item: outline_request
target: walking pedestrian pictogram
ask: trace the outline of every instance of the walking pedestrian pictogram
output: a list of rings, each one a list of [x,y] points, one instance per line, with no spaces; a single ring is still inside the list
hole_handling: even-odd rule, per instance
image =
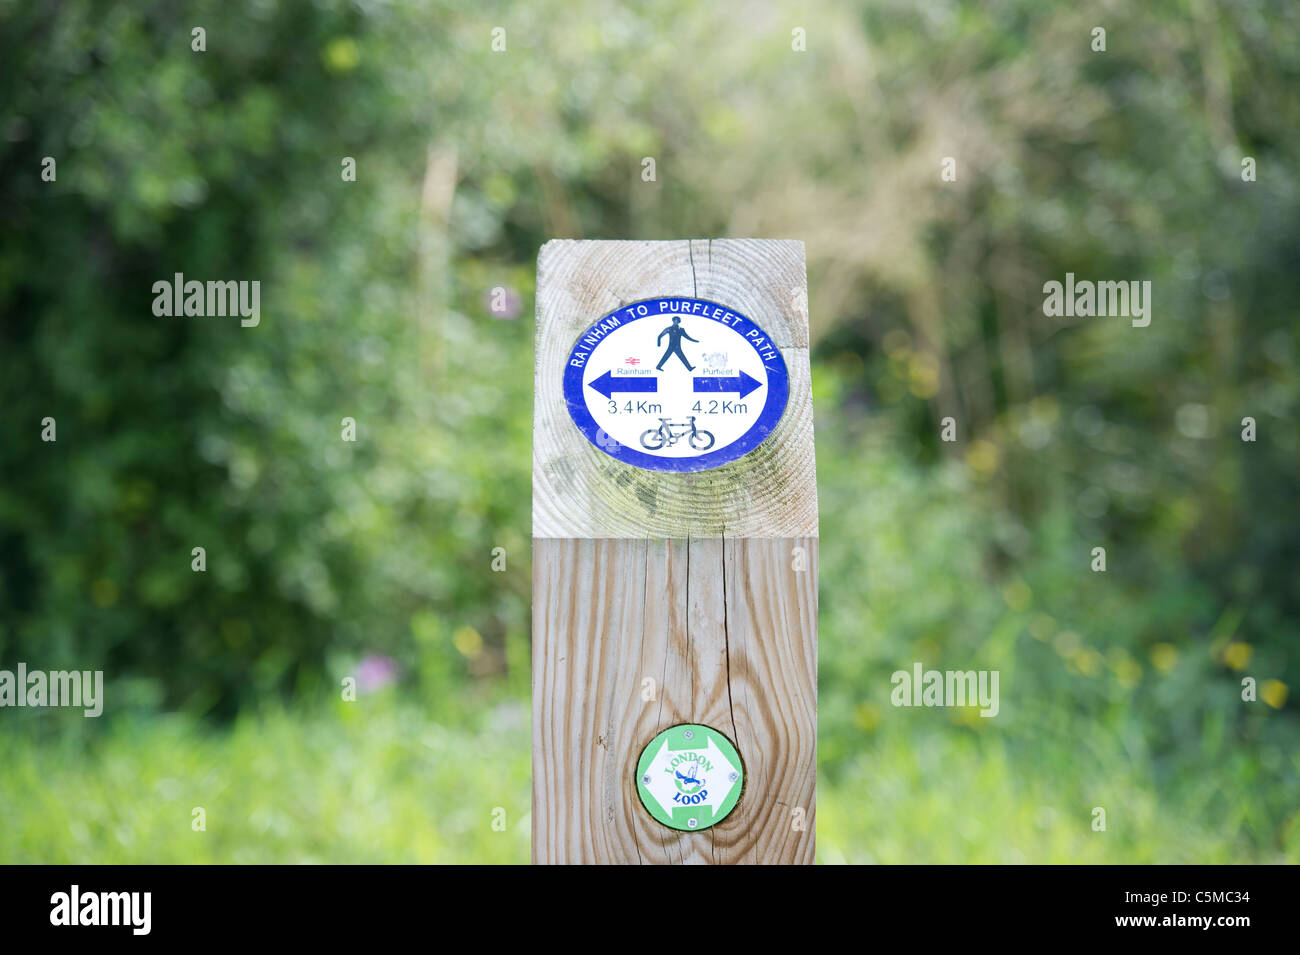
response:
[[[688,370],[694,370],[694,366],[690,364],[682,350],[681,342],[683,338],[698,344],[698,340],[693,338],[682,329],[680,316],[673,316],[672,324],[663,330],[658,337],[657,344],[662,344],[662,339],[666,334],[669,338],[669,346],[655,368],[662,370],[663,365],[673,353],[679,357]]]

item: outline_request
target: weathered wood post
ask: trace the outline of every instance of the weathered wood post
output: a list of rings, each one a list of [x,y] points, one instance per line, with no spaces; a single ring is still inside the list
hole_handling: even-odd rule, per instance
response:
[[[803,243],[757,240],[551,241],[538,259],[533,487],[533,861],[539,863],[813,863],[816,749],[817,507]]]

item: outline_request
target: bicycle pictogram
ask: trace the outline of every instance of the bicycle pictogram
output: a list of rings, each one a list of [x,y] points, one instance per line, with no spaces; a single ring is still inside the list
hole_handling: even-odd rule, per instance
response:
[[[711,432],[697,428],[695,424],[695,416],[688,416],[684,423],[675,423],[664,417],[659,418],[661,423],[659,427],[646,430],[640,437],[640,444],[648,450],[659,450],[667,446],[672,448],[681,438],[686,437],[690,446],[697,451],[705,451],[713,446],[715,438]]]

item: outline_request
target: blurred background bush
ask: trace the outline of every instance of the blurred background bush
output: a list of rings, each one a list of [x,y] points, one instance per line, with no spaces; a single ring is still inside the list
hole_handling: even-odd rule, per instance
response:
[[[536,250],[548,238],[796,237],[808,244],[822,519],[819,857],[824,861],[1300,861],[1298,444],[1295,304],[1300,288],[1300,6],[1184,0],[1153,5],[936,2],[695,4],[370,2],[0,3],[0,300],[5,437],[0,452],[0,667],[105,669],[108,705],[99,722],[66,711],[0,710],[0,861],[526,861],[528,844],[529,538],[533,276]],[[937,668],[1001,670],[1002,714],[892,708],[889,674],[916,661]],[[1153,283],[1152,323],[1044,317],[1042,284],[1076,277]],[[152,284],[174,275],[261,282],[261,320],[154,317]],[[358,702],[339,700],[341,678],[359,678]],[[1107,547],[1107,573],[1089,570],[1094,546]],[[1258,681],[1259,701],[1241,702],[1242,678]],[[207,573],[190,570],[193,546],[207,550]],[[44,417],[57,420],[57,443],[39,440]],[[492,288],[508,290],[504,314],[488,307]],[[957,421],[957,442],[938,440],[945,416]],[[1244,416],[1257,419],[1258,441],[1240,440]],[[357,442],[339,440],[343,417],[356,419]],[[957,181],[940,181],[942,158],[956,158]],[[1108,832],[1090,830],[1096,806],[1108,810]]]

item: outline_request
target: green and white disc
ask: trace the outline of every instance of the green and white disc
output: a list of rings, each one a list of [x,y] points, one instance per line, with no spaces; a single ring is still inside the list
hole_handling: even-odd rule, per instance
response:
[[[743,763],[734,745],[726,736],[711,727],[694,724],[680,724],[658,734],[643,750],[637,765],[636,782],[639,797],[648,812],[660,823],[677,830],[699,831],[720,822],[735,808],[743,788]]]

